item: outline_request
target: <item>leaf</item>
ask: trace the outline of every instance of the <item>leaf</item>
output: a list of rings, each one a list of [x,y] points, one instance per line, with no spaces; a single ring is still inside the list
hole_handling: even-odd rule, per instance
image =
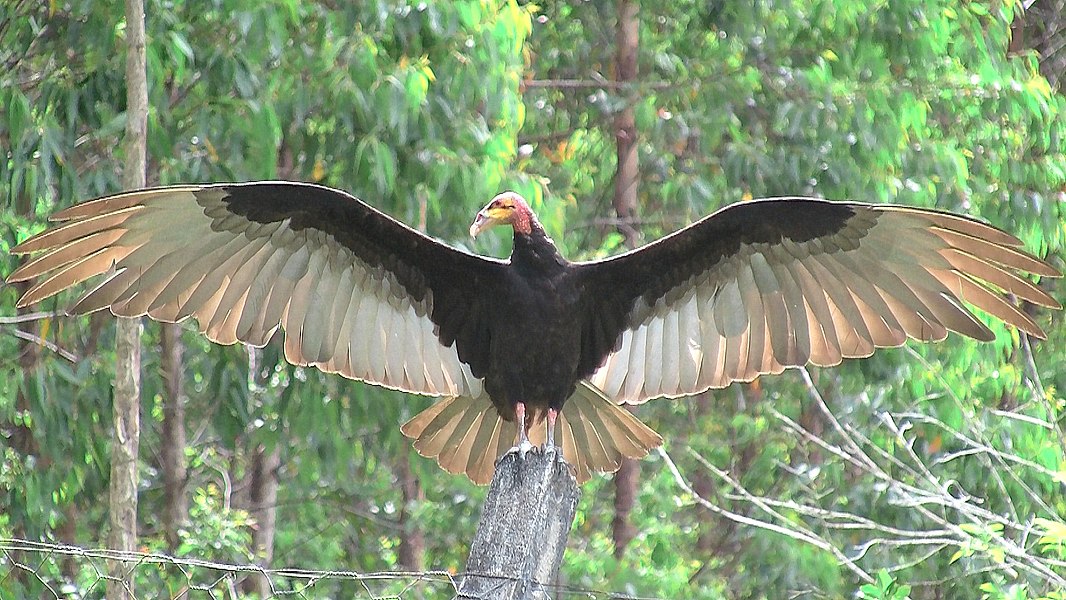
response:
[[[405,99],[408,107],[412,112],[418,111],[426,101],[427,94],[429,86],[431,70],[430,72],[427,66],[424,70],[416,68],[412,68],[408,70],[404,83]]]
[[[384,197],[393,193],[396,181],[396,159],[394,151],[389,147],[381,143],[376,143],[374,147],[374,172],[379,191]]]
[[[9,90],[5,100],[7,111],[7,126],[10,137],[16,144],[21,141],[24,133],[30,120],[30,107],[27,99],[18,88],[12,86]]]
[[[194,50],[185,37],[179,32],[175,30],[171,30],[169,33],[170,40],[174,48],[182,55],[191,61],[194,60],[195,56]]]
[[[881,590],[876,586],[872,584],[865,584],[860,587],[861,597],[864,598],[876,599],[877,598],[882,598],[881,594]]]
[[[318,182],[322,181],[325,177],[327,173],[326,172],[325,162],[320,158],[315,160],[312,170],[311,176],[314,181]]]
[[[999,564],[1005,564],[1005,550],[1002,548],[997,546],[990,549],[989,554],[993,561]]]

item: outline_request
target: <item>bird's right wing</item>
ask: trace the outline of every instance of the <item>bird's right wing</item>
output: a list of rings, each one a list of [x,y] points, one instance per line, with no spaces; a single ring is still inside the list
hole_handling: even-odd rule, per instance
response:
[[[1021,250],[1018,238],[972,219],[934,210],[797,198],[747,202],[730,206],[674,234],[635,251],[601,261],[577,265],[575,282],[585,295],[583,375],[617,402],[641,402],[655,397],[688,395],[809,363],[823,366],[836,365],[843,358],[869,356],[876,347],[900,346],[908,337],[927,341],[944,339],[949,329],[980,340],[991,340],[992,332],[966,308],[969,304],[1030,334],[1043,337],[1043,330],[1004,293],[1050,308],[1060,303],[1019,274],[1059,275],[1053,267]]]
[[[217,343],[264,345],[280,325],[285,331],[285,356],[290,362],[405,391],[432,395],[479,396],[488,359],[484,313],[503,267],[502,263],[460,252],[419,233],[342,191],[288,181],[198,186],[176,186],[128,192],[78,204],[51,217],[60,224],[17,245],[15,253],[39,253],[9,276],[8,281],[39,279],[18,304],[32,304],[82,282],[106,274],[102,282],[79,300],[71,312],[82,313],[107,308],[117,315],[131,317],[146,315],[167,323],[195,317],[203,334]]]

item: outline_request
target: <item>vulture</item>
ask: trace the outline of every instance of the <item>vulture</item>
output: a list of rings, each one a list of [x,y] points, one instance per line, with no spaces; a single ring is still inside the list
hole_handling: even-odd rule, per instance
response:
[[[623,457],[640,458],[663,439],[623,407],[656,398],[684,396],[808,364],[830,366],[913,340],[941,341],[949,330],[979,340],[992,340],[993,332],[971,312],[970,306],[1038,338],[1045,334],[1020,303],[1059,308],[1059,303],[1025,276],[1057,277],[1056,268],[1026,252],[1016,237],[974,219],[936,210],[801,198],[778,198],[737,203],[641,248],[592,262],[570,262],[561,255],[524,199],[515,192],[500,193],[477,214],[469,232],[474,236],[496,225],[510,225],[514,239],[510,260],[486,258],[452,248],[405,225],[343,191],[291,181],[172,186],[126,192],[78,204],[52,215],[53,227],[20,243],[12,252],[35,255],[8,277],[9,282],[36,279],[18,305],[33,304],[92,278],[98,282],[69,309],[73,315],[107,308],[116,315],[176,322],[194,316],[201,332],[216,343],[264,345],[281,326],[287,361],[409,393],[441,398],[401,427],[420,454],[483,485],[491,479],[496,459],[515,445],[522,454],[535,444],[559,449],[579,480],[618,468]]]

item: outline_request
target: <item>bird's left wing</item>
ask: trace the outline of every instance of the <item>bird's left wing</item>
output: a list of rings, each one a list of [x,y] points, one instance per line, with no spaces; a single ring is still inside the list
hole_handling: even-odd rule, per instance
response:
[[[941,340],[949,330],[986,341],[993,333],[966,308],[970,304],[1030,334],[1043,337],[1042,329],[1003,292],[1040,305],[1057,308],[1059,303],[1019,273],[1056,276],[1056,269],[1022,251],[1020,240],[991,226],[950,213],[904,207],[793,198],[740,203],[726,208],[674,234],[642,248],[606,260],[576,265],[574,275],[579,288],[585,291],[582,373],[616,402],[641,402],[655,397],[687,395],[809,363],[830,367],[845,358],[868,356],[878,347],[900,346],[906,339]]]
[[[477,318],[486,294],[498,281],[502,263],[457,251],[412,229],[343,192],[316,185],[285,182],[163,187],[124,193],[78,204],[53,215],[58,225],[17,245],[15,253],[39,253],[9,276],[9,282],[40,278],[18,303],[31,304],[104,273],[103,281],[80,299],[70,312],[81,313],[108,308],[117,316],[148,316],[168,323],[195,316],[202,333],[217,343],[264,345],[280,325],[286,332],[285,355],[291,362],[406,391],[433,395],[478,396],[483,392],[480,377],[487,366],[484,320]]]

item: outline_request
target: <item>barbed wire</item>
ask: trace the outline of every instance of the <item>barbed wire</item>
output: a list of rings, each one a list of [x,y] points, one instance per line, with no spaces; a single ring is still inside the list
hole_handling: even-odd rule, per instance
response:
[[[240,581],[249,576],[263,576],[270,582],[271,597],[315,598],[320,596],[312,590],[325,579],[357,583],[364,597],[376,599],[404,598],[421,584],[432,586],[431,594],[418,593],[409,597],[442,597],[454,595],[457,585],[457,578],[448,571],[399,571],[363,572],[344,570],[324,570],[293,568],[266,568],[253,564],[231,564],[189,557],[179,557],[153,552],[130,552],[33,541],[15,538],[0,538],[0,590],[20,572],[33,577],[45,593],[51,593],[55,599],[96,597],[103,594],[104,583],[120,579],[109,574],[105,565],[109,560],[124,564],[127,579],[166,579],[166,575],[184,578],[184,586],[169,598],[194,597],[190,593],[202,592],[211,598],[236,598],[242,595],[237,589]],[[72,578],[68,572],[65,576],[57,558],[76,559],[79,574]],[[159,589],[145,589],[142,597],[160,598]]]
[[[517,578],[483,574],[455,573],[445,570],[360,572],[351,570],[288,568],[267,568],[254,564],[235,564],[190,557],[181,557],[155,552],[132,552],[12,538],[0,538],[0,599],[21,598],[20,593],[55,600],[88,600],[104,597],[106,587],[113,582],[120,584],[130,597],[144,599],[188,599],[205,598],[225,600],[257,597],[241,590],[245,579],[264,576],[269,583],[269,595],[262,599],[365,598],[371,600],[415,600],[459,597],[466,577],[499,581],[499,585],[489,590],[490,596],[500,588],[526,582]],[[654,598],[574,586],[532,583],[534,589],[555,598],[578,597],[594,600],[658,600]],[[108,574],[108,561],[124,565],[117,575]],[[73,566],[63,566],[64,561],[74,562]],[[477,599],[464,592],[461,597]]]

